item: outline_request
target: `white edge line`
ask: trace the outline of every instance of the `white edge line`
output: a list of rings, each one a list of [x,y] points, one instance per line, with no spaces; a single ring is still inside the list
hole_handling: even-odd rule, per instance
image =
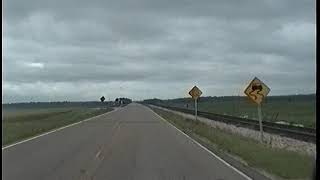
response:
[[[252,180],[252,178],[251,178],[239,170],[234,167],[218,156],[208,149],[192,138],[176,127],[170,123],[162,117],[155,112],[149,108],[147,108],[162,120],[164,121],[172,127],[174,128],[178,131],[184,135],[196,144],[202,148],[210,154],[212,155],[219,160],[229,167],[234,170],[238,173],[244,177],[249,180]]]
[[[118,110],[118,109],[118,108],[111,111],[95,116],[78,122],[67,125],[59,128],[55,129],[52,130],[39,135],[34,136],[30,138],[20,141],[17,142],[6,146],[1,148],[3,149],[1,150],[5,150],[6,149],[17,145],[20,144],[27,142],[40,137],[43,136],[56,132],[69,127],[85,122],[101,116],[114,112]]]

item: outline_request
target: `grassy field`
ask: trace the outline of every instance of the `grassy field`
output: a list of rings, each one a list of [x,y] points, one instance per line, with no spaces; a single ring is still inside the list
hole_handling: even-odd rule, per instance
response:
[[[303,99],[293,100],[282,98],[283,99],[270,100],[266,101],[262,104],[262,108],[263,120],[268,121],[275,122],[280,121],[284,121],[290,124],[301,124],[306,127],[310,127],[315,128],[315,116],[316,114],[315,99]],[[227,100],[222,99],[220,100],[213,100],[205,101],[200,99],[198,103],[198,110],[220,114],[224,114],[241,117],[245,117],[252,119],[257,119],[257,106],[246,98],[241,97],[241,98],[234,97],[233,99]],[[185,108],[192,109],[194,108],[194,101],[190,99],[186,99],[181,102],[173,100],[163,101],[167,105]]]
[[[3,125],[3,137],[2,145],[10,144],[20,140],[40,134],[50,130],[70,124],[107,112],[113,110],[110,108],[105,108],[101,109],[97,108],[48,108],[46,109],[21,109],[9,110],[3,109],[2,125]]]
[[[313,161],[312,157],[284,150],[277,149],[273,149],[270,147],[248,138],[228,133],[219,129],[213,128],[201,122],[194,122],[193,120],[189,120],[175,114],[155,108],[151,108],[157,113],[181,130],[212,150],[217,151],[226,152],[240,158],[244,161],[251,167],[264,170],[269,173],[285,179],[309,179],[311,176],[313,168]]]

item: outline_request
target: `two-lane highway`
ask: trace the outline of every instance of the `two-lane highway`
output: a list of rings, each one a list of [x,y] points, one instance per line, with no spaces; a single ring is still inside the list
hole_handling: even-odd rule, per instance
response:
[[[73,180],[82,180],[86,179],[101,180],[158,180],[177,179],[186,180],[193,179],[198,180],[202,179],[215,180],[238,180],[247,179],[249,178],[229,166],[217,158],[160,118],[148,108],[138,104],[133,103],[125,107],[82,123],[34,139],[2,150],[3,156],[3,180],[54,180],[58,179]]]

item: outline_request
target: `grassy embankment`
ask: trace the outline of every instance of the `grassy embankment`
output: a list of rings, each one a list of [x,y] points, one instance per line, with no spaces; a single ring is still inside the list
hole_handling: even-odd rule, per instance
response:
[[[240,158],[243,161],[251,167],[262,170],[269,173],[285,179],[307,179],[311,176],[313,168],[313,162],[312,157],[284,150],[274,149],[249,138],[244,137],[237,135],[231,134],[219,129],[211,127],[201,122],[195,122],[189,119],[186,119],[181,116],[162,110],[156,108],[152,108],[155,112],[184,132],[189,135],[208,148],[221,153],[227,153]]]
[[[105,113],[112,110],[111,108],[96,109],[90,108],[49,108],[45,109],[24,109],[3,111],[2,123],[3,127],[3,137],[2,146],[13,143],[17,141],[25,139],[54,129],[70,124],[95,116]]]
[[[263,119],[266,121],[276,122],[277,121],[284,121],[291,124],[301,124],[305,127],[310,127],[315,128],[315,113],[316,115],[315,99],[313,100],[308,99],[304,100],[288,100],[283,98],[281,99],[273,100],[269,100],[262,103],[262,109]],[[242,117],[246,116],[251,119],[257,119],[257,105],[245,98],[235,98],[231,100],[223,100],[225,99],[218,100],[202,101],[201,98],[198,102],[198,110],[201,111],[210,112],[220,114],[226,114],[228,115]],[[193,109],[194,103],[192,99],[188,99],[183,102],[177,102],[174,100],[164,101],[164,103],[170,106],[174,106],[178,107],[185,108],[188,103],[189,109]]]

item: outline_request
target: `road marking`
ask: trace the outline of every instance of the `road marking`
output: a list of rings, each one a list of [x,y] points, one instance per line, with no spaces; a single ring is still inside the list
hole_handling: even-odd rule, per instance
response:
[[[244,177],[249,180],[252,180],[252,178],[251,178],[239,170],[234,167],[218,156],[208,149],[192,138],[176,127],[172,124],[170,123],[162,117],[152,110],[153,109],[148,108],[149,110],[162,120],[164,121],[172,127],[181,133],[196,144],[202,148],[210,154],[212,155],[219,160],[232,169]]]
[[[98,158],[101,153],[101,150],[99,150],[95,157],[96,158]]]
[[[16,145],[24,143],[35,139],[52,133],[62,130],[69,127],[74,126],[81,123],[91,120],[95,118],[97,118],[104,115],[114,112],[118,110],[118,109],[119,108],[115,109],[106,113],[95,116],[78,122],[64,126],[57,129],[52,130],[48,132],[38,135],[35,136],[21,141],[19,141],[15,143],[8,145],[4,147],[2,147],[2,150],[4,150],[11,147],[16,146]]]

